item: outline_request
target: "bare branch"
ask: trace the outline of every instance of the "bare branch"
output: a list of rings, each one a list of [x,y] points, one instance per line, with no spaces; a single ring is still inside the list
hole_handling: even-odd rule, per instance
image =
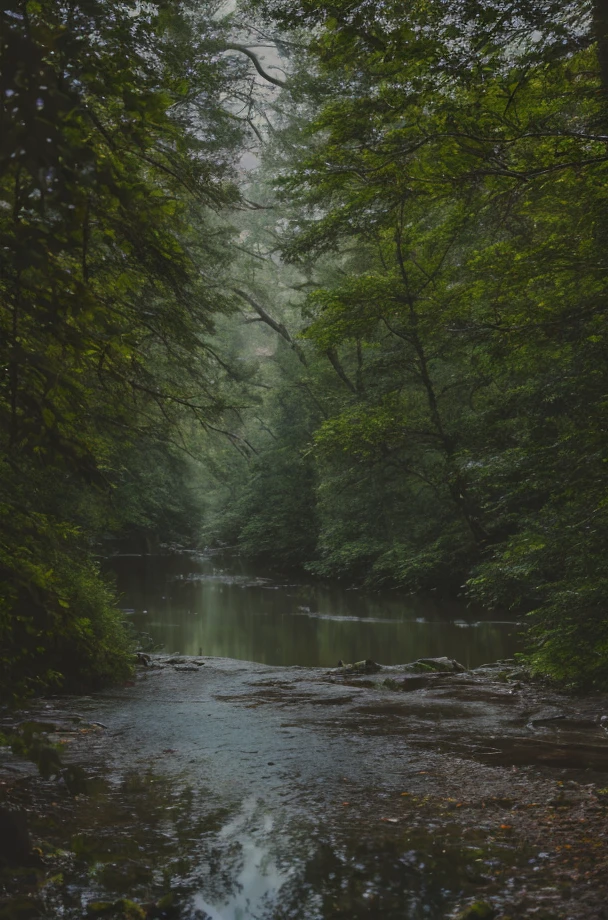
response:
[[[357,393],[356,388],[347,375],[342,366],[335,348],[332,347],[327,349],[325,353],[337,374],[353,394]]]
[[[279,87],[286,87],[286,82],[271,75],[263,68],[257,55],[252,51],[247,46],[235,43],[226,43],[222,50],[231,51],[235,51],[243,54],[251,60],[257,72],[267,81]]]
[[[261,319],[280,336],[285,340],[294,351],[303,365],[307,367],[307,361],[305,356],[300,347],[292,338],[286,327],[281,323],[277,322],[270,314],[247,293],[234,287],[232,290],[252,307]]]

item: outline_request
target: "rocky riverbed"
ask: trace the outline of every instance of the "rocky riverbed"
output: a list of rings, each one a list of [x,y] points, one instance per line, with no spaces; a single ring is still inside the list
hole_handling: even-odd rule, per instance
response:
[[[2,730],[13,738],[27,738],[47,778],[21,753],[3,747],[0,772],[2,807],[25,813],[33,852],[30,861],[3,847],[1,920],[87,916],[229,920],[379,920],[465,917],[593,920],[608,917],[608,700],[603,696],[577,698],[532,683],[508,661],[467,672],[449,659],[429,659],[403,666],[379,667],[368,661],[329,670],[271,667],[226,659],[153,656],[130,685],[92,697],[38,701],[20,713],[4,713]]]

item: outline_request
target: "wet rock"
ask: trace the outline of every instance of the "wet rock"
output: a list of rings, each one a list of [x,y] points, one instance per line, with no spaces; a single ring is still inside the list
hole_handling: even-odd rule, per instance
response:
[[[343,663],[338,665],[345,675],[356,674],[363,674],[376,673],[382,670],[382,666],[378,664],[371,659],[366,659],[364,660],[347,664]]]
[[[147,914],[144,908],[135,902],[127,899],[121,899],[121,901],[117,903],[125,920],[145,920]]]
[[[511,683],[516,684],[522,681],[528,683],[531,679],[530,673],[526,668],[519,666],[515,666],[514,660],[510,659],[506,659],[491,663],[484,664],[472,670],[475,675],[490,679],[504,683]]]
[[[505,670],[505,667],[513,668],[515,664],[515,659],[499,659],[493,662],[489,662],[478,666],[473,670],[479,671],[486,670]]]
[[[150,669],[162,669],[170,666],[176,671],[196,671],[205,664],[205,661],[191,656],[174,656],[167,658],[159,657],[151,658],[148,667]]]
[[[97,901],[93,902],[90,902],[87,907],[87,917],[97,917],[107,915],[114,911],[114,903],[105,901]]]
[[[470,905],[462,911],[456,916],[456,920],[492,920],[496,916],[496,912],[489,903],[481,900]]]
[[[507,680],[512,681],[520,681],[529,678],[529,673],[526,669],[522,668],[517,668],[512,670],[507,673]]]
[[[422,658],[405,666],[404,670],[416,672],[432,672],[461,673],[465,672],[466,668],[454,659],[445,656],[434,658]]]

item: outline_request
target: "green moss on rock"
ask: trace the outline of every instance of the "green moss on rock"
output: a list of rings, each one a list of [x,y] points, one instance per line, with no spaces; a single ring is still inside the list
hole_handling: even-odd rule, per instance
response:
[[[492,920],[496,916],[496,912],[489,903],[481,900],[470,905],[458,914],[456,920]]]

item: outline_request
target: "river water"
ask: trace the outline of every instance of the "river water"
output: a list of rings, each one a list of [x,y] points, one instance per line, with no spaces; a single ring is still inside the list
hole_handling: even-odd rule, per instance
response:
[[[256,571],[240,560],[184,554],[114,558],[111,562],[130,622],[166,650],[123,686],[80,699],[39,700],[19,724],[38,724],[45,738],[59,746],[71,772],[33,786],[32,798],[14,790],[30,813],[32,834],[48,862],[47,882],[36,885],[35,916],[73,920],[90,917],[192,920],[445,920],[482,897],[499,916],[532,917],[543,899],[558,897],[542,861],[559,849],[514,826],[534,807],[536,820],[554,821],[553,798],[567,780],[586,796],[589,783],[608,784],[608,746],[598,712],[579,713],[570,703],[511,680],[503,667],[423,676],[405,687],[403,663],[422,657],[449,656],[472,668],[489,660],[510,657],[518,646],[517,627],[461,605],[388,592],[371,594]],[[352,678],[336,666],[338,660],[373,658],[384,665],[379,672]],[[579,920],[572,896],[566,915]]]
[[[184,553],[161,556],[115,556],[111,561],[124,607],[135,630],[150,635],[152,642],[171,653],[225,657],[281,666],[334,667],[340,659],[349,662],[369,658],[384,664],[396,664],[421,658],[447,655],[470,667],[512,656],[519,647],[519,624],[458,602],[435,599],[432,593],[420,598],[393,591],[366,593],[334,584],[307,582],[302,578],[265,573],[237,557],[208,556]]]
[[[433,676],[415,689],[399,688],[405,669],[386,667],[368,678],[346,678],[340,669],[284,667],[226,659],[157,656],[124,686],[86,698],[38,702],[31,713],[74,770],[71,787],[52,779],[34,787],[35,801],[26,799],[33,837],[46,859],[47,881],[36,884],[32,913],[1,913],[8,920],[24,917],[71,920],[101,916],[109,920],[437,920],[451,920],[470,904],[485,901],[485,912],[469,916],[525,920],[599,920],[598,904],[579,903],[576,879],[588,890],[587,876],[602,853],[605,820],[593,790],[607,790],[608,740],[599,718],[604,700],[576,701],[512,681],[501,668]],[[566,885],[561,887],[564,854],[573,854]],[[587,801],[595,811],[579,811]]]

